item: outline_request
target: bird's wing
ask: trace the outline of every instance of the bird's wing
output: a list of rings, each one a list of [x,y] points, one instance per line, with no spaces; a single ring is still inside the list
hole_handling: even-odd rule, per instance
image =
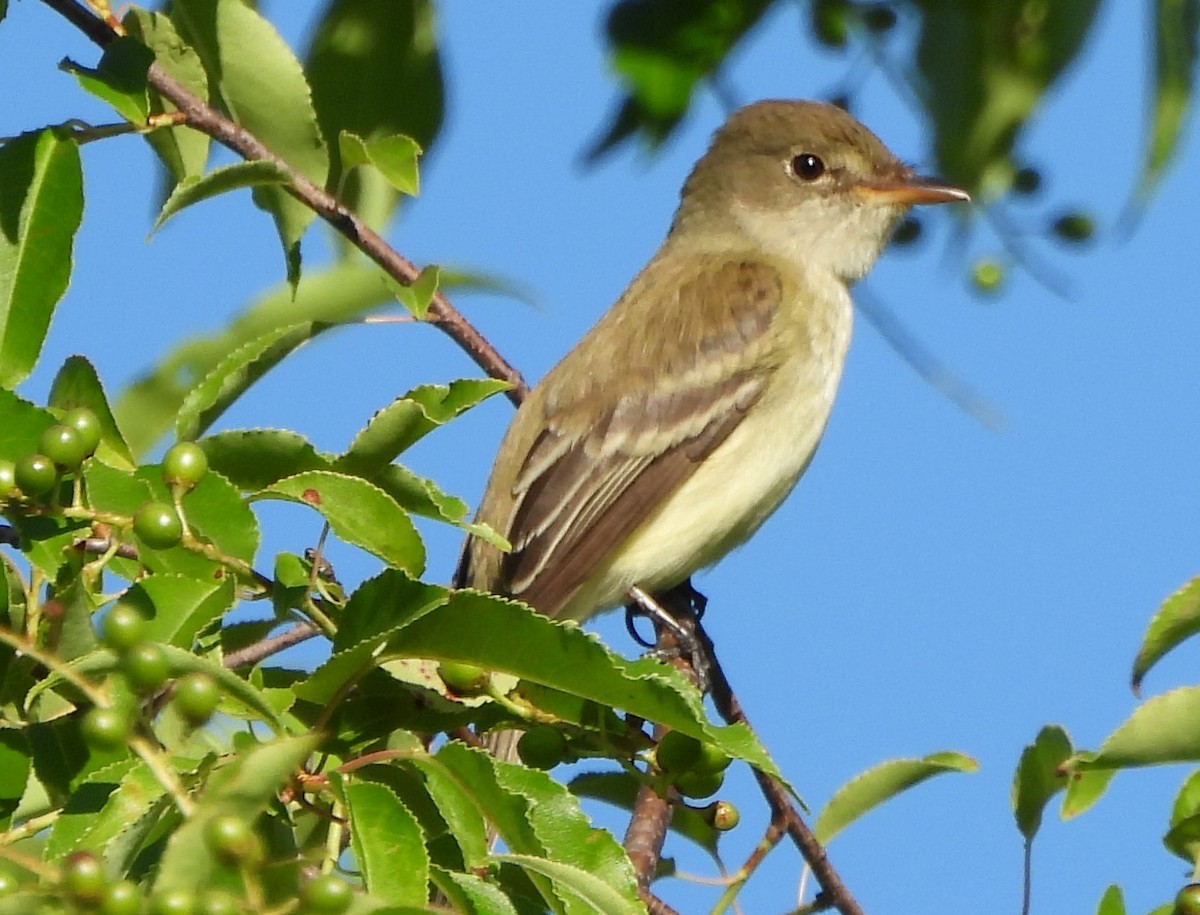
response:
[[[620,335],[631,342],[629,353],[589,352],[590,334],[566,360],[576,359],[575,384],[551,385],[544,412],[544,426],[527,453],[513,488],[514,510],[507,535],[514,548],[501,562],[501,575],[507,592],[554,616],[581,585],[692,472],[730,434],[762,392],[771,367],[769,327],[780,306],[784,283],[775,268],[758,260],[695,256],[670,268],[685,282],[647,282],[644,274],[604,320],[634,320],[646,332]],[[648,289],[667,287],[669,294],[648,297]],[[613,389],[624,391],[619,399],[611,399]]]

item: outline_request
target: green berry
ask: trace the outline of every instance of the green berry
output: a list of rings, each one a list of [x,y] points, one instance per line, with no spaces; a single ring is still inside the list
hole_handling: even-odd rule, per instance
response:
[[[1091,239],[1095,230],[1093,220],[1085,214],[1077,212],[1061,215],[1053,224],[1053,232],[1062,240],[1071,243],[1082,243]]]
[[[714,829],[720,832],[731,831],[740,823],[740,813],[736,806],[726,801],[716,801],[710,807],[711,824]]]
[[[539,725],[523,733],[517,744],[517,753],[522,762],[528,767],[546,770],[550,770],[565,760],[567,751],[566,737],[560,729],[549,725]]]
[[[201,894],[199,898],[195,915],[239,915],[244,911],[236,898],[228,893],[220,891],[209,891]]]
[[[163,479],[170,486],[177,486],[188,489],[196,485],[208,470],[207,456],[201,447],[191,442],[178,442],[169,449],[164,456],[162,464]]]
[[[85,443],[79,433],[71,426],[64,424],[55,424],[46,429],[40,436],[38,445],[39,451],[51,459],[60,471],[72,471],[77,469],[87,455],[85,447]]]
[[[730,766],[732,759],[722,750],[713,744],[703,742],[698,757],[692,767],[695,772],[723,772]]]
[[[105,614],[100,624],[101,638],[110,649],[120,653],[127,651],[140,643],[144,637],[146,626],[146,620],[139,610],[128,604],[118,603]]]
[[[150,915],[195,915],[197,907],[197,897],[193,892],[185,890],[167,890],[155,894],[150,901]]]
[[[206,843],[217,859],[229,864],[249,863],[258,856],[259,845],[258,840],[250,824],[240,817],[232,815],[221,815],[213,818],[206,825],[204,833]]]
[[[847,12],[848,6],[847,0],[815,0],[811,7],[812,13],[811,27],[814,35],[821,44],[830,48],[840,48],[846,45],[848,34]]]
[[[20,882],[16,874],[6,868],[0,868],[0,899],[17,891],[20,886]]]
[[[86,713],[80,725],[84,739],[95,748],[101,750],[112,750],[122,745],[128,736],[130,728],[129,720],[117,710],[105,708],[93,708]]]
[[[7,499],[17,488],[17,483],[15,473],[15,464],[7,460],[0,460],[0,500]]]
[[[917,217],[909,215],[904,217],[897,225],[892,235],[892,243],[901,246],[911,245],[919,240],[923,227],[921,222]]]
[[[139,915],[142,905],[142,898],[141,893],[137,885],[126,879],[108,886],[100,906],[101,915]]]
[[[172,700],[172,705],[184,719],[195,725],[202,724],[212,716],[220,700],[221,692],[216,682],[209,674],[197,671],[188,674],[177,681]]]
[[[58,479],[58,473],[52,460],[44,454],[34,453],[23,456],[15,463],[14,478],[17,485],[27,497],[36,498],[50,493],[54,488]]]
[[[438,667],[439,675],[451,691],[458,694],[467,695],[475,694],[486,688],[490,679],[490,673],[477,665],[462,662],[448,661],[441,661]]]
[[[1019,169],[1013,174],[1012,187],[1014,192],[1023,195],[1031,195],[1040,190],[1042,182],[1042,175],[1037,169],[1027,166]]]
[[[174,507],[164,502],[151,501],[145,504],[138,509],[133,518],[133,531],[144,544],[156,549],[165,549],[179,544],[183,531],[182,524]]]
[[[692,770],[701,756],[702,748],[700,741],[679,731],[668,731],[660,740],[655,753],[655,760],[659,769],[665,772],[680,773]]]
[[[864,24],[869,31],[878,34],[891,30],[897,24],[897,15],[890,5],[885,3],[877,3],[866,7],[862,12]]]
[[[353,890],[345,881],[331,874],[323,874],[308,880],[301,889],[300,897],[302,905],[301,911],[309,915],[340,915],[348,909],[353,899]]]
[[[170,667],[168,659],[162,647],[156,643],[142,642],[129,649],[121,658],[120,667],[132,687],[139,692],[152,692],[164,686],[170,674]]]
[[[983,258],[976,262],[972,270],[971,280],[979,291],[989,293],[995,292],[1003,283],[1005,275],[1004,267],[999,261],[988,258]]]
[[[1174,909],[1172,915],[1200,915],[1200,883],[1191,883],[1182,888],[1177,895],[1174,902]]]
[[[105,893],[108,883],[103,864],[100,859],[90,852],[80,851],[71,854],[67,859],[62,872],[62,884],[67,896],[78,905],[87,908],[95,908],[101,901]]]
[[[706,798],[717,792],[723,784],[724,772],[713,772],[685,771],[675,776],[673,782],[679,793],[686,797],[695,799]]]
[[[84,447],[85,456],[89,456],[94,453],[98,446],[101,438],[101,428],[100,423],[94,412],[84,406],[69,410],[62,418],[62,423],[74,429],[79,435]]]

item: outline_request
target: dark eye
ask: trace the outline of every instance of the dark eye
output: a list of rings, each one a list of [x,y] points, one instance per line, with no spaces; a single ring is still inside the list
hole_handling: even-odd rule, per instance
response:
[[[825,171],[825,164],[817,155],[805,153],[794,157],[791,164],[794,174],[801,179],[807,181],[813,181],[820,177]]]

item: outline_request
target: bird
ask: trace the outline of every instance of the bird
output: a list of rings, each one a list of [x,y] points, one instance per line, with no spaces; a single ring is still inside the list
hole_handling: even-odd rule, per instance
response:
[[[920,176],[847,111],[828,104],[803,100],[764,100],[733,112],[687,177],[665,241],[612,307],[523,400],[503,437],[476,516],[510,542],[509,552],[480,537],[467,537],[453,584],[516,598],[552,619],[581,621],[631,602],[630,593],[660,594],[685,583],[751,537],[787,496],[810,464],[829,420],[851,336],[853,309],[849,287],[870,271],[900,217],[913,205],[969,202],[967,191],[937,179]]]

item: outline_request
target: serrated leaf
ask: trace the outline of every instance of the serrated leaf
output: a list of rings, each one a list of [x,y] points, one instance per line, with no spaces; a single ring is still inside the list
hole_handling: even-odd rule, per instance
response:
[[[1097,910],[1097,915],[1126,915],[1126,909],[1121,889],[1118,885],[1114,884],[1108,887],[1102,897]]]
[[[265,808],[319,743],[314,734],[297,737],[287,737],[261,744],[236,756],[215,772],[196,802],[196,811],[168,839],[158,869],[155,884],[156,891],[179,890],[194,891],[208,886],[224,865],[215,858],[205,838],[205,829],[215,817],[232,814],[250,820]]]
[[[78,407],[86,407],[97,417],[101,430],[101,438],[97,453],[99,458],[117,468],[129,471],[136,469],[136,464],[116,422],[95,369],[85,356],[75,355],[67,358],[54,379],[48,399],[49,406],[63,413]]]
[[[263,429],[222,431],[200,441],[211,467],[243,491],[254,491],[262,489],[281,479],[306,471],[331,469],[332,460],[318,453],[311,443],[298,433],[285,430]]]
[[[125,593],[123,601],[137,607],[147,620],[146,637],[148,641],[173,645],[190,650],[199,631],[232,607],[235,601],[233,578],[201,580],[177,574],[152,574],[141,578]]]
[[[893,797],[933,776],[949,772],[973,772],[978,770],[978,761],[957,752],[948,751],[931,754],[921,759],[897,759],[886,761],[857,776],[837,790],[823,809],[814,824],[813,831],[818,840],[826,844],[838,833],[865,814]]]
[[[239,397],[260,378],[298,348],[332,326],[313,322],[304,322],[275,329],[233,351],[212,369],[205,378],[188,393],[181,406],[176,421],[177,436],[181,439],[189,440],[200,436]]]
[[[0,387],[12,388],[29,375],[40,353],[54,309],[67,288],[72,266],[73,239],[81,221],[83,204],[82,177],[77,144],[48,130],[38,133],[24,134],[0,146]]]
[[[435,882],[455,911],[461,912],[465,915],[519,915],[517,910],[504,892],[492,882],[485,880],[474,874],[440,869],[435,867],[433,871]]]
[[[339,324],[392,300],[378,267],[358,261],[343,262],[324,271],[308,272],[294,292],[288,284],[278,286],[251,302],[224,330],[211,337],[190,340],[168,354],[151,373],[138,380],[117,399],[115,411],[135,455],[144,453],[170,428],[185,399],[196,383],[242,346],[303,321]]]
[[[68,62],[63,64],[76,78],[82,88],[109,104],[126,120],[139,125],[144,123],[149,112],[146,77],[147,70],[154,59],[154,53],[135,37],[121,35],[106,46],[97,67],[91,69]]]
[[[210,85],[234,120],[263,142],[274,153],[317,185],[324,185],[329,169],[328,155],[317,122],[309,87],[297,59],[272,25],[255,10],[240,0],[176,0],[172,6],[173,21],[203,61]],[[258,187],[254,195],[255,203],[273,217],[283,246],[289,282],[294,285],[299,279],[299,239],[316,214],[278,187]]]
[[[159,67],[200,99],[208,98],[208,80],[198,56],[180,37],[166,14],[131,7],[122,22],[130,35],[138,38],[153,51]],[[210,141],[208,135],[189,127],[176,126],[156,128],[143,135],[161,159],[174,181],[202,173],[207,160]],[[147,92],[150,115],[159,115],[175,112],[175,106],[152,89]]]
[[[310,506],[323,516],[336,536],[345,542],[362,548],[393,566],[415,576],[424,569],[425,555],[424,546],[409,516],[382,490],[361,478],[325,471],[309,471],[278,481],[260,492],[255,498],[280,498]]]
[[[1195,762],[1200,758],[1200,687],[1187,687],[1174,690],[1144,702],[1104,741],[1095,757],[1079,760],[1075,763],[1081,770],[1094,769],[1125,768],[1176,762]]]
[[[1134,663],[1131,679],[1131,686],[1135,693],[1139,691],[1144,676],[1164,655],[1200,630],[1200,577],[1196,577],[1165,600],[1149,623]]]
[[[462,379],[447,385],[424,385],[406,393],[372,416],[367,426],[356,435],[346,453],[335,460],[336,469],[367,477],[380,471],[400,454],[434,429],[495,394],[510,387],[507,383],[491,379]]]
[[[423,834],[414,816],[407,810],[394,793],[383,785],[351,780],[343,789],[351,826],[351,835],[354,851],[366,888],[375,898],[392,905],[423,907],[427,898],[427,884],[430,865]]]
[[[1104,770],[1099,769],[1088,771],[1070,771],[1060,813],[1062,819],[1067,820],[1079,815],[1089,809],[1102,797],[1117,770]]]
[[[1136,190],[1137,202],[1143,205],[1153,192],[1167,166],[1175,155],[1190,106],[1198,52],[1198,33],[1200,29],[1200,0],[1154,0],[1154,86],[1145,143],[1146,150],[1141,173]]]
[[[1066,787],[1067,778],[1062,768],[1072,751],[1070,738],[1060,726],[1046,725],[1031,744],[1023,751],[1014,776],[1011,800],[1018,828],[1027,842],[1031,842],[1040,825],[1045,806],[1054,795]]]
[[[239,189],[290,184],[290,178],[285,170],[274,162],[256,160],[236,163],[216,168],[204,175],[189,175],[179,181],[164,203],[155,221],[152,232],[156,232],[173,216],[188,207],[205,200]]]
[[[637,899],[630,900],[628,893],[619,892],[625,887],[611,884],[584,869],[542,857],[509,853],[494,855],[497,861],[514,864],[530,874],[537,874],[549,880],[555,898],[565,904],[564,913],[582,913],[603,912],[607,915],[619,915],[624,912],[633,915],[642,915],[646,910],[644,905]]]
[[[509,542],[488,525],[468,520],[470,508],[460,499],[445,493],[431,480],[418,476],[407,468],[396,464],[391,464],[371,476],[371,481],[380,487],[408,512],[452,524],[464,531],[505,551],[511,550]]]

